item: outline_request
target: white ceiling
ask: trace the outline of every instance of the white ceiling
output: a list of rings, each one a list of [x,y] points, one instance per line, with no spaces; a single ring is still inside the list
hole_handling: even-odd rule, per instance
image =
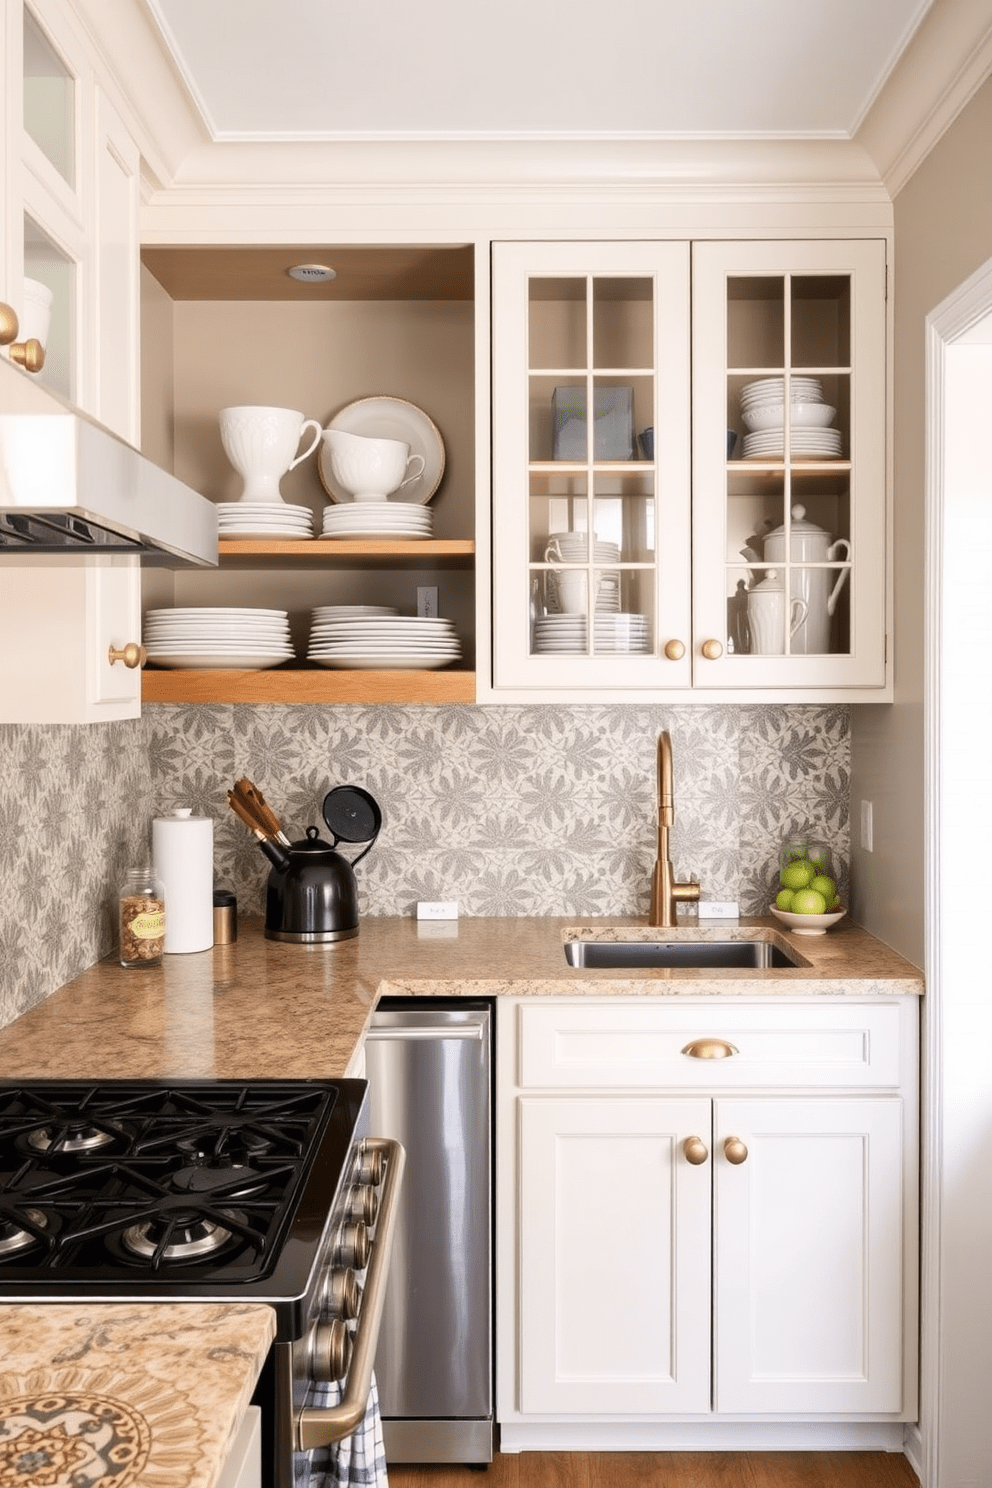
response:
[[[752,137],[851,138],[932,0],[530,0],[279,0],[146,0],[212,136],[218,140],[278,140],[626,137],[650,139]]]

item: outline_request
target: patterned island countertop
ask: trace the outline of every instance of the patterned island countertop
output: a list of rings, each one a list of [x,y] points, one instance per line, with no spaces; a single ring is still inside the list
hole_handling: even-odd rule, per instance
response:
[[[11,1305],[0,1308],[0,1481],[4,1488],[82,1488],[113,1483],[114,1488],[212,1488],[231,1448],[275,1333],[275,1313],[265,1305],[160,1304]]]

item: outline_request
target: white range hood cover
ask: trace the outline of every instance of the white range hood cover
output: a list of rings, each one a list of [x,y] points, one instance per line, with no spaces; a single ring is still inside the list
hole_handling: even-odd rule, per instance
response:
[[[49,558],[127,552],[140,556],[142,563],[171,567],[217,565],[217,518],[214,504],[146,459],[140,452],[101,426],[76,413],[0,414],[0,556],[43,554]]]

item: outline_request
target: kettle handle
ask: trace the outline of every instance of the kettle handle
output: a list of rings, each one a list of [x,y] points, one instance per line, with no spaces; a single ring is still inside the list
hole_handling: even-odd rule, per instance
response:
[[[848,569],[844,568],[840,572],[828,598],[827,605],[827,612],[830,617],[834,615],[839,594],[847,578]],[[847,539],[839,538],[829,548],[827,554],[829,560],[835,560],[839,555],[849,562],[851,549],[850,543]]]

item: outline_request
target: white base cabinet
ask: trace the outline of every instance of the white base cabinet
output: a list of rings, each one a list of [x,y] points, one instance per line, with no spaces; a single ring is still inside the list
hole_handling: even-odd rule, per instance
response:
[[[796,1426],[825,1427],[820,1444],[900,1447],[902,1428],[916,1413],[917,1004],[914,999],[678,999],[501,1000],[498,1168],[498,1413],[506,1449],[701,1446],[706,1425],[721,1428],[713,1445],[796,1445]],[[719,1037],[735,1050],[727,1059],[697,1059],[684,1052],[694,1039]]]

